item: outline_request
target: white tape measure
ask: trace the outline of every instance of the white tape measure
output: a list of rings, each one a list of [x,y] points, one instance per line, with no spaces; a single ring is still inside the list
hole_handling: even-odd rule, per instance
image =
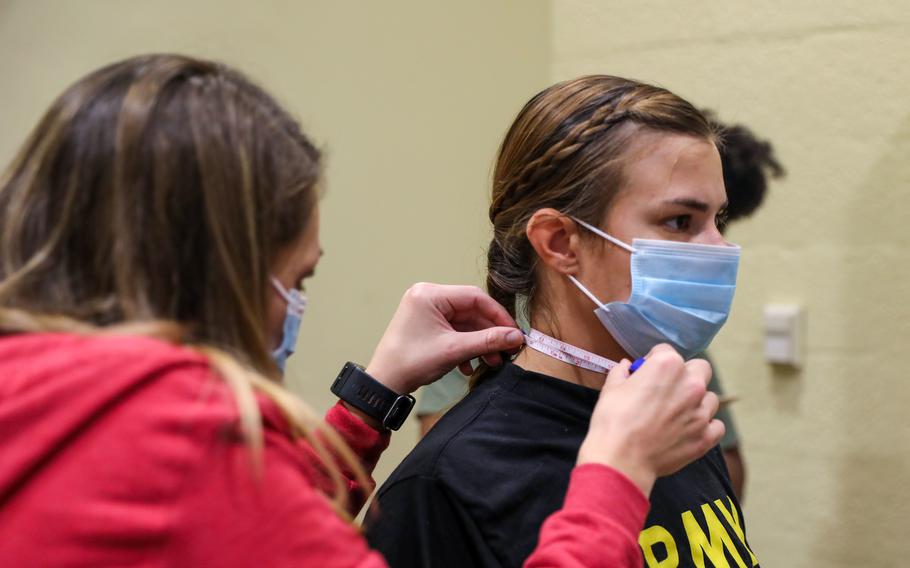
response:
[[[618,364],[607,358],[595,354],[548,336],[534,329],[530,329],[530,332],[525,334],[527,347],[568,364],[603,374],[607,373]]]

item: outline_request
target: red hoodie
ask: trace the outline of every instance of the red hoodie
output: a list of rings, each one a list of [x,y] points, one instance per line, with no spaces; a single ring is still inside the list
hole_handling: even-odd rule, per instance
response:
[[[144,337],[25,334],[0,339],[0,566],[386,566],[381,556],[370,550],[355,528],[341,519],[314,485],[321,482],[311,448],[291,437],[286,423],[272,402],[259,399],[264,425],[264,451],[261,477],[254,476],[250,452],[239,435],[238,414],[229,388],[213,374],[205,358],[187,349]],[[621,474],[604,466],[587,465],[575,469],[564,508],[545,523],[538,548],[526,566],[641,566],[637,537],[648,509],[648,500]],[[371,470],[389,440],[338,405],[328,411],[326,418]],[[350,481],[354,510],[362,505],[360,488]]]

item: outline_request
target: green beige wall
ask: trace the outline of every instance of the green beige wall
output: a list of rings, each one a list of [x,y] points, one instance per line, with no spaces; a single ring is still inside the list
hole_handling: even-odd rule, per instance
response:
[[[771,140],[790,174],[784,182],[774,184],[766,206],[754,218],[732,227],[729,238],[743,246],[743,261],[733,315],[712,350],[729,389],[743,398],[734,408],[742,432],[750,476],[745,511],[750,539],[763,566],[816,567],[903,566],[910,548],[905,522],[910,521],[910,421],[906,418],[910,391],[904,357],[910,332],[910,232],[907,221],[910,205],[910,4],[893,2],[743,2],[718,3],[570,1],[553,4],[553,81],[601,71],[659,83],[701,105],[716,109],[722,118],[744,123]],[[762,358],[762,305],[778,301],[802,303],[808,316],[808,359],[801,372],[774,371]]]
[[[321,2],[160,1],[156,2],[9,0],[0,3],[0,161],[5,163],[52,98],[79,75],[116,58],[148,51],[179,51],[217,58],[238,65],[270,89],[294,111],[328,154],[327,191],[323,204],[325,258],[308,290],[311,300],[298,353],[289,369],[291,385],[320,410],[332,403],[326,386],[345,359],[366,361],[402,291],[418,279],[479,284],[488,229],[485,216],[488,177],[497,142],[520,105],[544,84],[584,73],[607,72],[657,82],[772,139],[789,172],[758,216],[733,227],[729,237],[744,246],[741,282],[732,318],[713,350],[729,389],[743,397],[736,407],[750,473],[746,514],[752,545],[765,566],[806,567],[900,566],[910,548],[903,523],[910,519],[910,431],[904,410],[910,397],[901,346],[910,333],[910,276],[905,219],[910,203],[910,68],[910,9],[892,1],[719,3],[565,1]],[[799,373],[772,369],[762,358],[761,307],[771,301],[801,302],[808,313],[808,359]],[[380,468],[380,478],[404,455],[416,435],[412,425],[397,435]]]
[[[328,159],[327,192],[322,203],[324,256],[315,279],[307,285],[310,299],[297,355],[290,361],[289,377],[292,387],[321,411],[333,402],[327,387],[346,359],[366,362],[405,288],[420,280],[480,284],[488,229],[485,215],[492,158],[503,132],[528,95],[546,84],[549,49],[547,4],[540,2],[471,0],[447,3],[397,0],[393,2],[267,2],[158,0],[154,2],[10,0],[0,2],[0,161],[5,164],[51,100],[72,81],[98,66],[123,57],[149,51],[177,51],[217,58],[241,67],[278,96],[325,149]],[[379,465],[379,479],[404,457],[417,438],[415,422],[409,421]]]

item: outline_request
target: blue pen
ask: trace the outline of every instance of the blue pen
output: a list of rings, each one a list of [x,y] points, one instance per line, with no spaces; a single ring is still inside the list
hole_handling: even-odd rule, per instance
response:
[[[629,372],[631,374],[633,373],[645,363],[645,359],[646,358],[642,357],[636,360],[632,363],[630,367]]]

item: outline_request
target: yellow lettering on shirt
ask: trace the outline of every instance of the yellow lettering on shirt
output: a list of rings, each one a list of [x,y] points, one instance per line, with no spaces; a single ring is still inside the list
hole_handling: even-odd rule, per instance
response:
[[[679,564],[679,557],[675,541],[670,533],[663,527],[659,525],[654,525],[642,531],[639,536],[639,544],[642,550],[648,568],[677,568]],[[657,560],[654,550],[654,546],[658,544],[662,544],[666,547],[667,557],[661,560]]]
[[[738,510],[732,500],[728,497],[730,508],[728,511],[720,499],[714,501],[714,503],[734,532],[749,554],[753,566],[757,566],[758,562],[756,557],[747,544],[742,527]]]
[[[707,537],[691,511],[687,511],[682,514],[682,520],[689,542],[693,563],[700,568],[705,568],[705,554],[715,568],[731,568],[725,556],[725,549],[729,551],[739,568],[747,568],[736,548],[730,536],[708,503],[704,503],[701,507],[708,529]]]

